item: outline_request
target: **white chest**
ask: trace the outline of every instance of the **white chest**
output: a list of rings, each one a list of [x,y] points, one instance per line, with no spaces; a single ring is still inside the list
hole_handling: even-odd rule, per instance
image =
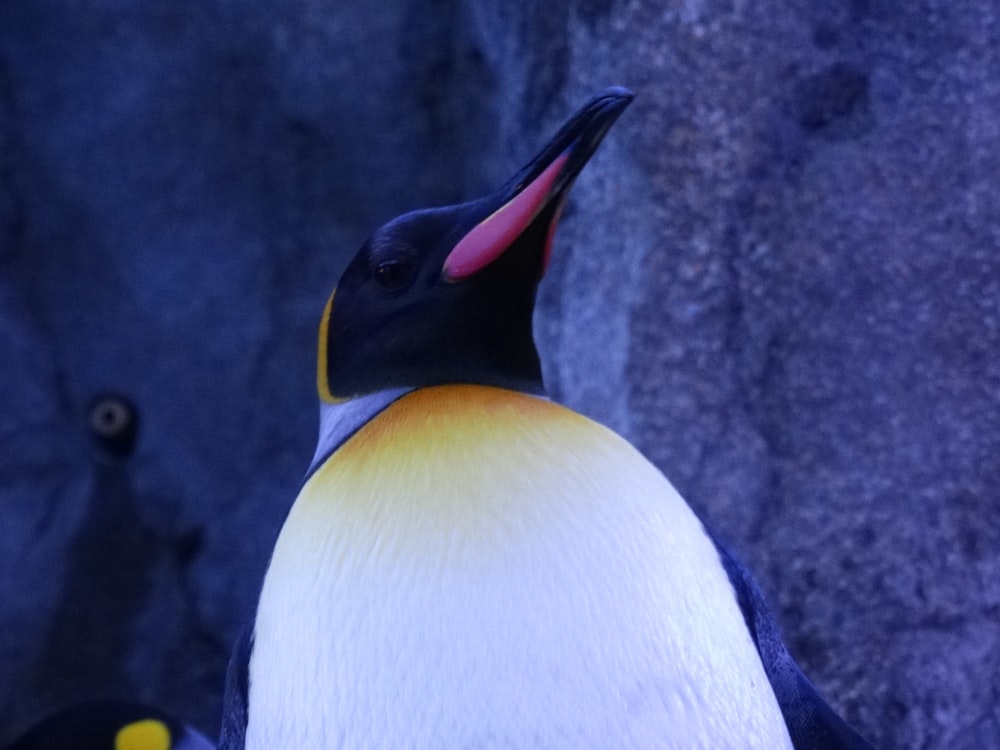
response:
[[[281,533],[261,595],[250,674],[248,748],[525,748],[778,748],[790,746],[778,709],[712,544],[684,502],[660,474],[622,440],[579,417],[542,421],[517,411],[479,420],[473,434],[447,422],[406,422],[342,451],[305,486]],[[414,404],[419,415],[434,404]]]

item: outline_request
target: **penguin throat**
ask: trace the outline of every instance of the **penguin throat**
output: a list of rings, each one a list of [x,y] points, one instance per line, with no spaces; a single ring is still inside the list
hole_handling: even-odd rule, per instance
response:
[[[411,386],[404,388],[391,388],[351,399],[333,402],[320,400],[320,420],[317,446],[304,480],[307,481],[324,462],[350,437],[379,413],[404,395],[414,390]]]

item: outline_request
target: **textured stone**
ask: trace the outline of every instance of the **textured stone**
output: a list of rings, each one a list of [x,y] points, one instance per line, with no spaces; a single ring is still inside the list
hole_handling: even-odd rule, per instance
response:
[[[995,176],[1000,173],[1000,15],[990,2],[860,0],[821,8],[811,2],[716,0],[491,3],[461,0],[374,5],[351,2],[169,3],[8,0],[0,5],[0,359],[0,738],[48,704],[99,692],[151,700],[213,731],[228,643],[251,608],[271,544],[311,453],[316,421],[312,380],[316,320],[342,266],[372,227],[406,209],[468,198],[506,179],[580,102],[604,84],[627,84],[639,94],[573,191],[540,300],[537,329],[554,396],[618,429],[643,448],[756,572],[804,668],[851,721],[884,748],[982,748],[998,736],[1000,700],[1000,215]],[[141,424],[133,454],[111,457],[86,434],[90,399],[109,390],[135,402]]]

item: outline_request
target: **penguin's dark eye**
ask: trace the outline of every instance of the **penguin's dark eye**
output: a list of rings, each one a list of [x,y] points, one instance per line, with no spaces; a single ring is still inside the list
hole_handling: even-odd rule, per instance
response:
[[[415,265],[410,259],[385,259],[374,267],[374,279],[379,286],[388,291],[398,291],[407,285],[413,277]]]

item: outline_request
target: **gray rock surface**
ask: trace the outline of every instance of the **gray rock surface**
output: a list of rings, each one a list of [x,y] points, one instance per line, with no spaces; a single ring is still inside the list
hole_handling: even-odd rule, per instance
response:
[[[470,197],[502,181],[594,90],[615,82],[639,94],[575,189],[541,296],[537,324],[549,385],[557,398],[619,429],[656,462],[759,576],[800,662],[839,710],[883,748],[981,748],[1000,738],[1000,51],[1000,11],[987,0],[857,0],[837,5],[767,0],[499,4],[461,0],[380,5],[294,0],[278,3],[4,0],[0,13],[0,739],[47,705],[94,693],[152,700],[213,732],[228,644],[252,605],[271,545],[311,454],[316,424],[313,371],[315,322],[342,266],[371,229],[402,210]],[[92,397],[109,390],[129,398],[140,416],[134,453],[113,456],[87,433]]]

